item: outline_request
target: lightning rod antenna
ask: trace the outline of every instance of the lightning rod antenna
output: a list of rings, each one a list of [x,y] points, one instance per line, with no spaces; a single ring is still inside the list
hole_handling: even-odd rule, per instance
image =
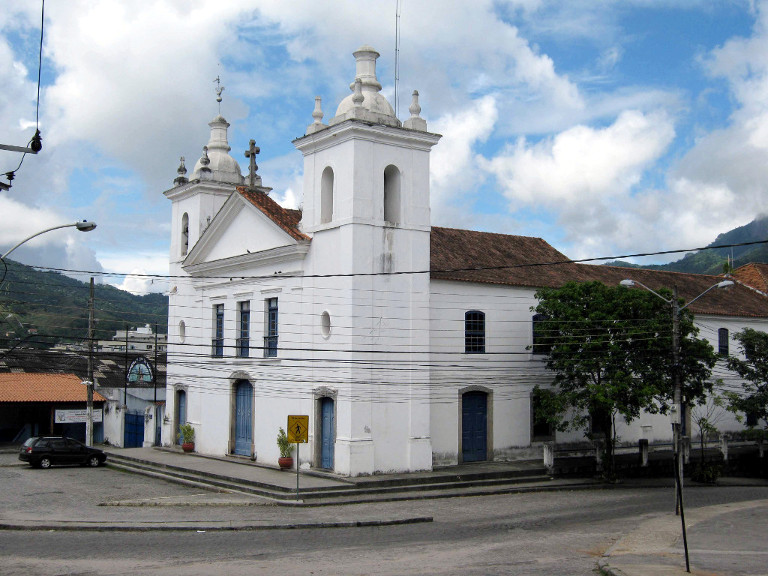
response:
[[[401,0],[396,0],[396,12],[395,55],[395,89],[394,87],[395,95],[395,116],[399,116],[399,63],[400,41],[400,27],[401,5]]]

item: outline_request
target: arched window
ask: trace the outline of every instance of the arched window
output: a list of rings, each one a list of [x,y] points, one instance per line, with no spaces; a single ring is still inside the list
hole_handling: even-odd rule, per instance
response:
[[[535,314],[532,318],[532,344],[531,349],[533,354],[538,355],[543,355],[548,353],[550,347],[549,342],[542,330],[542,322],[546,321],[548,316],[541,314]]]
[[[182,217],[181,226],[181,255],[183,256],[188,253],[189,243],[189,217],[187,213],[184,213]]]
[[[400,187],[400,171],[393,165],[388,165],[384,172],[384,220],[389,223],[396,224],[400,223],[401,198]]]
[[[482,311],[472,310],[465,313],[465,353],[485,353],[485,315]]]
[[[726,328],[720,328],[718,331],[718,351],[719,355],[724,356],[729,356],[729,330]]]
[[[321,195],[320,218],[320,223],[328,223],[333,220],[334,202],[334,173],[332,167],[326,167],[322,173],[321,182]]]

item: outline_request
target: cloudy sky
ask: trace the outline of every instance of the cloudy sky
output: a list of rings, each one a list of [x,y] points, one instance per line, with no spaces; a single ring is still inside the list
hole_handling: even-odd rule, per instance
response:
[[[444,136],[432,153],[432,223],[437,225],[543,237],[573,259],[704,246],[724,231],[748,223],[764,211],[768,192],[768,1],[710,0],[400,0],[400,119],[408,118],[409,94],[416,88],[429,129]],[[171,187],[181,155],[191,170],[209,136],[208,123],[217,112],[214,78],[220,77],[224,89],[221,113],[229,120],[232,155],[245,167],[243,152],[252,137],[261,148],[258,170],[278,201],[292,208],[301,204],[301,156],[291,143],[311,122],[315,95],[322,96],[327,122],[354,79],[354,49],[368,43],[381,52],[377,70],[386,95],[394,105],[396,0],[291,0],[46,0],[39,119],[44,148],[38,156],[26,155],[9,191],[0,193],[0,251],[43,228],[82,219],[95,220],[99,228],[85,235],[71,228],[49,233],[12,254],[25,264],[110,273],[103,280],[140,291],[147,282],[122,274],[167,274],[170,204],[161,193]],[[0,20],[0,144],[25,145],[35,130],[41,0],[4,0]],[[0,174],[16,169],[22,154],[0,151]]]

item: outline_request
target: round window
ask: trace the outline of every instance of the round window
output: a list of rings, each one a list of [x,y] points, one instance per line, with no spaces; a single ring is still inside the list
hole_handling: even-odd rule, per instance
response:
[[[186,333],[185,335],[186,329],[185,323],[183,320],[179,322],[179,341],[184,344]]]
[[[331,321],[329,313],[326,311],[324,311],[321,316],[321,331],[324,338],[329,338],[331,333]]]

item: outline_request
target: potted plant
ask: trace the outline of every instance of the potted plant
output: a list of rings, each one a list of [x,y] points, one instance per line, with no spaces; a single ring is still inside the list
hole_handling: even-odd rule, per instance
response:
[[[182,448],[184,452],[193,452],[195,447],[194,440],[195,442],[195,432],[194,427],[188,422],[180,426],[178,437],[181,441]]]
[[[289,442],[285,430],[280,426],[277,438],[277,444],[280,454],[278,461],[281,470],[293,468],[293,457],[292,459],[293,444]]]

